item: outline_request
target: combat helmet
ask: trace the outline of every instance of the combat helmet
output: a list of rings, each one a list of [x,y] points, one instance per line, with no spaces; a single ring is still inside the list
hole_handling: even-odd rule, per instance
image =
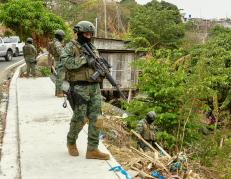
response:
[[[65,35],[65,32],[63,30],[59,29],[57,30],[56,30],[54,34],[55,34],[55,38],[59,40],[61,42],[63,39]]]
[[[63,30],[59,29],[57,30],[56,30],[54,34],[60,36],[64,36],[65,34],[65,32]]]
[[[28,37],[26,41],[28,43],[33,43],[33,39],[30,37]]]
[[[156,117],[156,113],[153,111],[151,111],[147,113],[147,116],[150,118],[155,118]]]
[[[153,111],[151,111],[147,113],[146,118],[147,122],[150,124],[153,122],[156,117],[156,113]]]
[[[95,31],[95,27],[91,22],[87,21],[82,21],[78,22],[74,27],[73,30],[75,33],[86,32],[92,32],[94,35]]]

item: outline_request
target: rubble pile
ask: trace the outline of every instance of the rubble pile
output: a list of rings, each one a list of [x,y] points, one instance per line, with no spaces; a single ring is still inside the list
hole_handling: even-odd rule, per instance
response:
[[[129,132],[122,117],[115,115],[107,114],[104,108],[104,112],[103,117],[104,117],[103,130],[103,135],[104,143],[109,150],[115,158],[127,172],[128,176],[135,179],[151,178],[166,179],[200,179],[199,175],[193,172],[188,164],[187,156],[183,153],[179,153],[177,156],[172,157],[157,144],[159,146],[154,148],[150,146],[150,150],[146,152],[137,149],[136,145],[137,137],[134,131]]]

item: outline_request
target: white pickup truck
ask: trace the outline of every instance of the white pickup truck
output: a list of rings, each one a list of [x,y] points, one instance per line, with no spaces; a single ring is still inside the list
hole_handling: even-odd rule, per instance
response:
[[[4,57],[6,61],[8,61],[12,60],[13,54],[15,53],[16,49],[14,45],[12,44],[5,43],[3,39],[0,37],[0,57]]]
[[[25,44],[26,43],[22,42],[18,36],[10,36],[8,37],[4,37],[3,40],[5,44],[12,44],[15,48],[14,56],[20,56],[18,55],[23,54],[23,47]]]

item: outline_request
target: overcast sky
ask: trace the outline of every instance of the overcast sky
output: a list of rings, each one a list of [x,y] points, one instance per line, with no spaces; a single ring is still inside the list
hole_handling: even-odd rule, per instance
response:
[[[210,19],[213,18],[223,18],[227,17],[231,18],[231,0],[164,0],[166,1],[174,4],[178,6],[179,9],[185,9],[182,11],[187,13],[186,17],[187,16],[191,13],[192,17],[198,17]],[[150,0],[135,0],[139,3],[142,4],[152,1]]]

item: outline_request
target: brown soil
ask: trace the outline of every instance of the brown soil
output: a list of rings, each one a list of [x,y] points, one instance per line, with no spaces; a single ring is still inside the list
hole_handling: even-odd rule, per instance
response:
[[[5,126],[6,114],[6,110],[5,112],[1,111],[3,112],[0,112],[0,146],[2,145],[4,132]],[[1,84],[0,85],[0,106],[1,104],[1,103],[3,99],[3,94],[7,94],[8,95],[10,81],[8,80],[6,81]],[[0,154],[1,152],[1,146],[0,148]]]
[[[151,176],[150,176],[152,171],[156,171],[167,179],[172,179],[177,176],[180,178],[184,178],[188,177],[188,179],[200,179],[199,175],[192,172],[191,167],[188,166],[188,162],[183,163],[181,169],[175,172],[169,172],[169,163],[173,162],[178,161],[178,156],[175,156],[170,159],[165,156],[160,156],[159,153],[154,152],[150,151],[144,152],[136,149],[136,141],[137,143],[136,137],[132,136],[127,128],[125,123],[123,119],[115,114],[107,105],[103,105],[103,126],[104,144],[112,154],[119,164],[127,171],[137,172],[136,173],[133,178],[156,178]],[[186,167],[187,173],[183,172]]]

